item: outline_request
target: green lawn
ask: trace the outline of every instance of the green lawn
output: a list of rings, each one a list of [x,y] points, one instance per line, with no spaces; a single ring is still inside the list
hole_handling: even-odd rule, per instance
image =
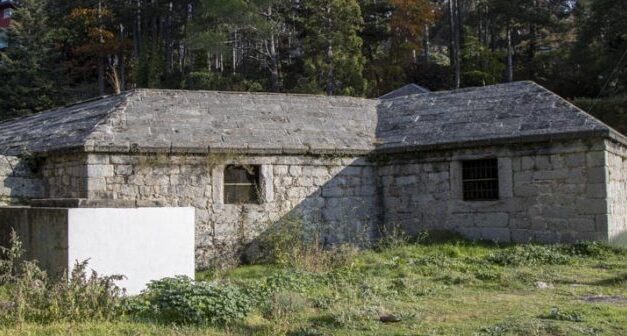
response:
[[[408,245],[387,249],[381,252],[368,251],[359,253],[346,266],[326,272],[306,272],[270,265],[242,266],[220,274],[200,273],[199,278],[232,282],[251,289],[260,283],[274,282],[278,289],[263,308],[258,308],[243,321],[227,328],[192,326],[181,327],[134,321],[128,317],[119,322],[40,325],[33,324],[5,327],[0,331],[0,335],[289,335],[627,335],[627,250],[603,250],[601,254],[558,252],[541,248],[535,254],[525,249],[510,253],[511,249],[464,242],[449,242],[436,244]],[[381,315],[392,315],[401,320],[393,323],[380,322]]]

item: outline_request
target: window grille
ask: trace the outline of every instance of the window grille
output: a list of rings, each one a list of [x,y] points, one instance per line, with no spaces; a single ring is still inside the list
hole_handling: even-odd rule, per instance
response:
[[[482,159],[480,160],[471,160],[462,162],[463,199],[466,201],[478,201],[497,200],[499,197],[498,172],[498,163],[497,159]]]
[[[224,176],[224,202],[227,204],[259,204],[259,180],[260,182],[259,166],[254,166],[248,165],[246,166],[230,165],[225,167]]]

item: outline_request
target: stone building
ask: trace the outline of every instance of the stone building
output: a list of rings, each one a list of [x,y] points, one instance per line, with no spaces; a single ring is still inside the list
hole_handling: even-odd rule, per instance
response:
[[[0,123],[0,203],[39,206],[90,207],[169,207],[192,206],[196,209],[196,260],[199,267],[234,255],[272,225],[293,217],[316,226],[325,244],[376,239],[385,228],[394,227],[414,233],[427,229],[454,230],[474,239],[526,242],[556,242],[582,240],[617,240],[627,232],[627,138],[547,90],[529,81],[452,91],[418,93],[386,99],[370,99],[305,95],[159,90],[136,90]]]

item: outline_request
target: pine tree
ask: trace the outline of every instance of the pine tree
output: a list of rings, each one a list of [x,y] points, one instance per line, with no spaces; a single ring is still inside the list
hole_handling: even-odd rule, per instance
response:
[[[59,103],[59,95],[54,79],[60,76],[55,70],[58,63],[55,57],[46,9],[45,11],[46,1],[38,0],[22,0],[19,7],[15,10],[11,25],[7,30],[7,38],[9,47],[0,52],[0,105],[0,119],[4,119],[31,114],[51,107]]]
[[[364,61],[361,50],[363,40],[357,35],[363,24],[360,8],[356,0],[310,0],[305,3],[303,15],[304,19],[304,44],[305,84],[301,84],[300,91],[325,92],[329,95],[341,94],[346,95],[362,95],[366,88],[366,82],[363,77]]]

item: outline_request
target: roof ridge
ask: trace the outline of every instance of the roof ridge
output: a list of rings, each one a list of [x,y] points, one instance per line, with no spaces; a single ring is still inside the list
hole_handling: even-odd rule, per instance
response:
[[[531,84],[536,86],[541,87],[541,86],[534,82],[530,80],[524,80],[520,81],[517,81],[502,83],[480,86],[465,87],[463,88],[446,90],[436,91],[429,91],[431,92],[413,94],[391,98],[385,99],[389,101],[404,99],[407,99],[408,97],[423,96],[438,96],[455,94],[460,93],[470,92],[483,89],[487,89],[496,87],[500,87],[516,85],[523,84]]]
[[[566,99],[557,94],[553,92],[541,85],[532,81],[527,81],[539,88],[545,92],[550,94],[554,98],[560,101],[567,104],[566,105],[572,108],[576,113],[582,114],[586,117],[591,119],[595,122],[606,128],[610,131],[616,132],[617,134],[622,135],[622,134],[605,123],[572,103]]]
[[[235,91],[213,90],[197,90],[175,89],[140,88],[124,91],[127,92],[173,92],[196,93],[212,93],[230,95],[245,94],[243,95],[274,96],[303,97],[310,97],[334,99],[347,99],[369,101],[377,101],[377,98],[371,98],[350,96],[338,95],[313,94],[303,93],[277,92],[264,92],[258,91],[254,92],[248,91]]]
[[[99,121],[88,131],[84,135],[81,140],[83,142],[83,146],[86,146],[91,139],[90,139],[100,128],[109,123],[115,116],[119,115],[123,115],[128,107],[129,103],[129,98],[135,95],[135,91],[133,90],[123,91],[120,95],[115,96],[125,96],[119,103],[114,105],[110,110],[106,112],[105,116]]]

